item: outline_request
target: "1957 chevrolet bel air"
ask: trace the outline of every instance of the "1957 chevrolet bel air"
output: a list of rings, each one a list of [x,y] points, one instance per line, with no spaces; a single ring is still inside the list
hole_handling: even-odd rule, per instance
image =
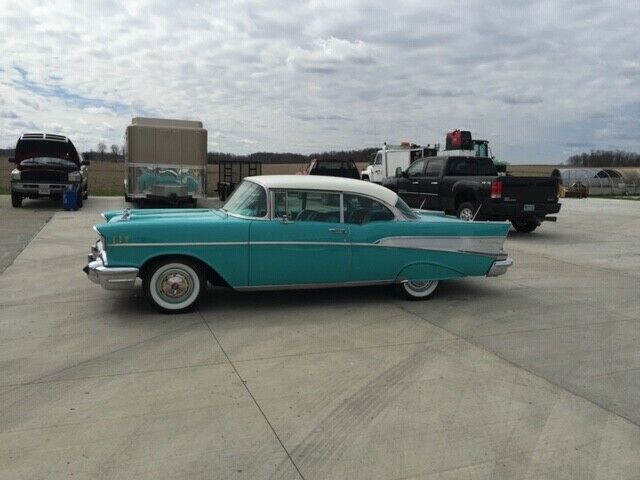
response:
[[[107,289],[132,288],[138,276],[142,279],[144,292],[154,307],[163,312],[182,312],[194,307],[206,288],[207,282],[240,290],[303,288],[393,284],[400,294],[407,299],[426,299],[434,293],[440,281],[468,276],[496,276],[504,273],[513,262],[502,249],[510,225],[502,222],[465,222],[437,213],[412,210],[393,192],[384,187],[363,181],[333,177],[284,175],[247,177],[221,209],[167,210],[127,210],[103,213],[106,223],[94,226],[101,237],[92,249],[85,271],[89,279]]]

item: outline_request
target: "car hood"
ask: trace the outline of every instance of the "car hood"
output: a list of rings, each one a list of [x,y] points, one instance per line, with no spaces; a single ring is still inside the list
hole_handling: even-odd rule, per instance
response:
[[[102,213],[103,218],[109,222],[118,222],[122,221],[133,222],[161,222],[175,220],[204,219],[213,220],[217,219],[226,220],[228,216],[226,212],[216,209],[190,209],[186,210],[176,209],[127,209],[123,210],[115,210]]]

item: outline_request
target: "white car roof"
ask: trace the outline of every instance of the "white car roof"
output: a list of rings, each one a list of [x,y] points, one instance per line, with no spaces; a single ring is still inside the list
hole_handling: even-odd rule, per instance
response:
[[[383,186],[365,181],[338,177],[310,175],[265,175],[261,176],[246,177],[245,179],[259,184],[269,189],[292,189],[321,190],[347,192],[365,195],[379,199],[391,205],[395,205],[397,201],[397,194]]]

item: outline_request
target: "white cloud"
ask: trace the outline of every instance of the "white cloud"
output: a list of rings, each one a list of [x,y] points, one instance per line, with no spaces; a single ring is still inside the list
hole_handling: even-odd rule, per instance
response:
[[[31,0],[16,3],[0,0],[0,36],[2,43],[0,90],[3,110],[16,118],[0,117],[0,146],[13,145],[21,128],[42,128],[56,122],[84,149],[94,148],[101,137],[108,144],[121,144],[124,131],[133,116],[159,116],[202,120],[209,131],[210,148],[239,153],[254,151],[313,151],[370,146],[406,138],[425,143],[442,142],[447,129],[466,126],[491,141],[494,154],[507,161],[563,161],[568,143],[640,149],[637,131],[640,73],[636,56],[640,43],[635,32],[639,9],[635,2],[547,0],[482,2],[470,0],[461,8],[452,8],[445,2],[411,0],[395,6],[383,1],[355,0],[339,4],[322,0],[303,2],[273,0],[264,3],[226,0],[214,3],[156,1],[134,2],[111,1],[78,3],[60,0],[47,3]]]

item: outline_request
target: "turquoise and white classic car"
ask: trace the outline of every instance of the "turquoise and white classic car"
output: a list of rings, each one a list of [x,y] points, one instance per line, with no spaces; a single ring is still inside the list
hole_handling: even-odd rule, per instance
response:
[[[412,210],[394,192],[379,185],[357,180],[319,176],[275,175],[246,178],[221,209],[182,210],[170,209],[114,211],[102,214],[107,222],[94,226],[100,238],[92,249],[85,271],[90,280],[109,290],[133,288],[137,278],[141,278],[145,294],[155,308],[163,312],[182,312],[194,307],[209,283],[241,290],[308,288],[394,284],[399,294],[408,299],[426,299],[433,295],[440,281],[468,276],[496,276],[504,273],[513,262],[502,249],[510,225],[502,222],[466,222],[437,213]]]

